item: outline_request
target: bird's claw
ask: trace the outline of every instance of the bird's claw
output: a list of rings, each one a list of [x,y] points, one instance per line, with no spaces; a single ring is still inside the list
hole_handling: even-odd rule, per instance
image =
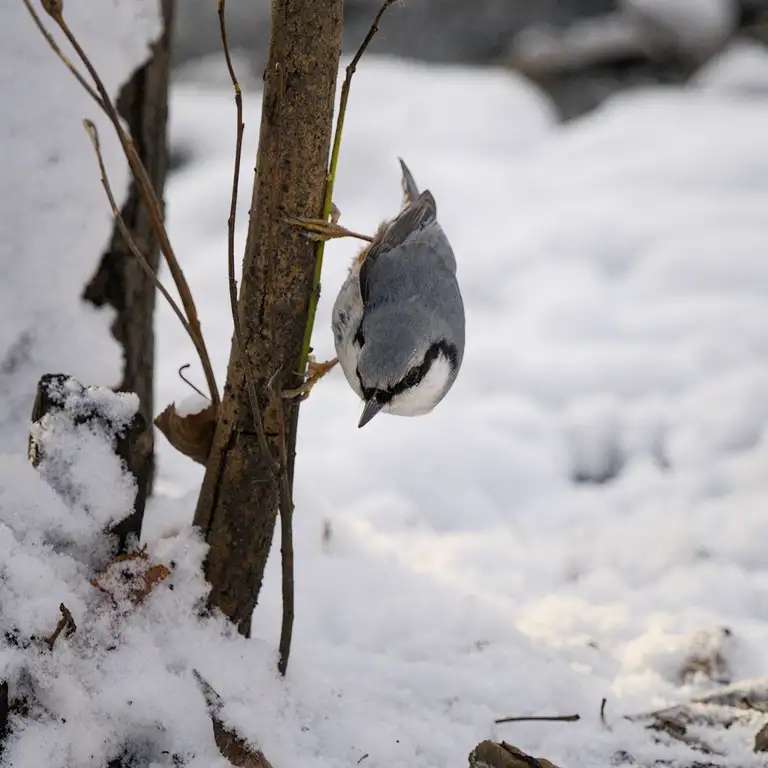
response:
[[[282,397],[286,399],[300,398],[302,401],[307,399],[311,390],[317,382],[338,364],[338,358],[323,362],[317,362],[314,357],[309,355],[305,383],[301,386],[297,388],[288,390],[283,390]]]
[[[330,221],[318,218],[298,217],[282,217],[282,222],[301,230],[302,235],[308,239],[315,241],[326,241],[332,239],[348,237],[365,240],[369,242],[373,240],[369,236],[354,232],[338,224],[341,213],[335,204],[331,204]]]

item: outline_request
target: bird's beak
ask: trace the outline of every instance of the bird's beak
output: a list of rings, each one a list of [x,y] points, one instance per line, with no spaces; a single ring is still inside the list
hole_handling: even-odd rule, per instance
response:
[[[366,403],[358,425],[358,428],[365,426],[382,408],[384,404],[380,402],[374,397],[373,397],[366,402]]]

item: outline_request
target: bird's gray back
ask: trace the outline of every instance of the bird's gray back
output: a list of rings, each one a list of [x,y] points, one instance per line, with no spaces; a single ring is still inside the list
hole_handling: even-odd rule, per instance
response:
[[[416,338],[419,347],[443,339],[455,347],[460,365],[463,351],[465,327],[463,302],[456,277],[456,261],[452,250],[440,226],[435,222],[415,237],[407,239],[403,244],[381,254],[371,266],[368,283],[369,287],[362,326],[364,336],[367,329],[378,331],[377,337],[387,334],[393,340],[392,349],[413,349],[413,343],[404,346],[403,342],[407,337],[422,334],[428,338]]]
[[[423,306],[430,307],[437,311],[453,311],[463,316],[463,310],[456,275],[456,260],[452,249],[440,225],[435,222],[400,245],[380,254],[370,266],[368,273],[366,309],[371,309],[378,304],[394,301],[401,302],[411,299],[418,300]]]

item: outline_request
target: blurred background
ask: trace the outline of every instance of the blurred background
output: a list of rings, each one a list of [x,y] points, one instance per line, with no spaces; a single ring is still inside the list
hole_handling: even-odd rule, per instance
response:
[[[599,105],[609,94],[637,84],[684,82],[735,36],[768,41],[768,2],[764,0],[470,0],[401,0],[389,12],[369,51],[438,64],[463,64],[478,67],[508,67],[520,70],[548,91],[564,119],[573,118]],[[216,3],[211,0],[183,0],[176,9],[175,59],[178,66],[220,51],[219,29],[212,21]],[[260,72],[266,61],[269,36],[269,0],[230,0],[227,6],[231,46],[245,52],[254,72]],[[365,35],[380,4],[379,0],[346,0],[343,45],[346,53],[353,53]]]

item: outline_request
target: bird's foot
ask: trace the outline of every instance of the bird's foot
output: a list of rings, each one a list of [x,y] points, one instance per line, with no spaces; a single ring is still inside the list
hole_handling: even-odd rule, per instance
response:
[[[282,391],[282,397],[288,399],[299,398],[303,400],[307,399],[311,390],[319,380],[335,367],[338,362],[338,358],[323,362],[317,362],[311,354],[308,359],[308,363],[305,383],[299,388]]]
[[[283,217],[282,221],[301,230],[303,235],[311,240],[320,241],[326,241],[330,239],[349,237],[370,242],[374,239],[369,236],[352,231],[338,224],[341,213],[336,206],[332,203],[330,222],[323,219],[300,217]]]

